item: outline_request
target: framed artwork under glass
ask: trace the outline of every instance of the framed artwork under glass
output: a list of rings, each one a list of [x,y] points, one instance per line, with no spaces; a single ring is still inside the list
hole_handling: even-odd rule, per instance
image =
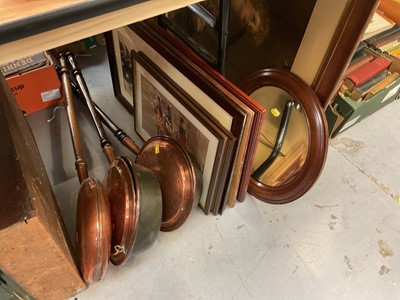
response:
[[[306,0],[301,2],[290,0],[273,1],[269,0],[208,0],[164,15],[159,18],[160,24],[182,40],[211,65],[266,109],[266,114],[258,143],[250,181],[249,192],[261,200],[272,203],[280,204],[290,202],[302,196],[316,181],[323,167],[326,156],[327,144],[327,126],[323,108],[327,105],[344,70],[377,3],[375,0]],[[224,29],[224,25],[227,20],[228,26]],[[225,64],[220,62],[225,58]],[[221,42],[225,36],[225,43]]]
[[[240,83],[242,79],[260,69],[267,68],[284,68],[290,70],[302,40],[317,0],[303,1],[299,10],[296,1],[290,0],[275,1],[267,0],[230,0],[230,6],[227,39],[227,48],[226,77],[236,84]],[[164,20],[177,35],[184,39],[207,61],[216,67],[218,58],[218,29],[211,26],[191,8],[184,8],[167,14]],[[208,0],[200,3],[216,20],[221,20],[221,6],[223,1]]]
[[[294,73],[314,89],[321,103],[324,108],[333,95],[342,73],[347,65],[363,31],[366,27],[378,2],[374,0],[339,0],[335,1],[319,0],[305,0],[300,3],[294,0],[283,0],[279,1],[265,0],[208,0],[185,8],[162,15],[159,19],[161,25],[183,40],[200,56],[218,70],[217,66],[223,46],[220,39],[226,36],[226,69],[219,71],[235,84],[239,86],[246,78],[263,69],[285,69]],[[197,5],[205,9],[216,21],[216,26],[211,26],[206,22],[207,18],[190,8]],[[228,18],[228,26],[226,31],[221,32],[223,18]],[[224,13],[223,7],[228,7],[228,14]]]

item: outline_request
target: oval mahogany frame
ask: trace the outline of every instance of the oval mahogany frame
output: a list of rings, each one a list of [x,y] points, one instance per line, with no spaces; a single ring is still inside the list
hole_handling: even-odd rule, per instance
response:
[[[288,70],[280,69],[264,69],[258,71],[245,79],[240,86],[243,91],[249,95],[262,87],[269,86],[280,88],[288,93],[298,101],[300,102],[308,122],[310,140],[309,143],[309,148],[303,168],[295,177],[285,184],[278,186],[268,186],[252,178],[250,180],[248,192],[258,199],[271,204],[283,204],[288,203],[297,199],[303,195],[311,188],[318,178],[323,168],[326,158],[328,146],[328,139],[327,124],[325,114],[322,108],[321,103],[316,94],[307,84],[296,75]]]

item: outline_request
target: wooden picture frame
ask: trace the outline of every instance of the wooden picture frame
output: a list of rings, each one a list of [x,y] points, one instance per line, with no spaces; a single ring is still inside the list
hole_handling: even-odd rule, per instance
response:
[[[283,180],[282,184],[274,186],[268,185],[251,177],[248,192],[257,198],[265,202],[273,204],[286,204],[299,198],[307,192],[312,187],[319,177],[322,171],[326,158],[328,150],[328,135],[325,115],[315,93],[310,86],[309,86],[297,76],[289,71],[272,69],[265,69],[258,72],[247,78],[242,84],[241,88],[250,95],[259,90],[265,87],[276,87],[288,93],[289,99],[293,99],[301,106],[301,110],[306,118],[308,142],[304,165],[288,178]],[[283,172],[281,177],[286,177]],[[300,128],[297,125],[296,129]]]
[[[369,23],[369,22],[379,3],[379,0],[349,0],[346,8],[345,8],[333,34],[326,52],[326,54],[319,67],[318,72],[312,81],[311,86],[317,95],[324,109],[328,106],[337,91],[342,75],[346,69]],[[315,21],[318,25],[318,20]]]
[[[222,124],[238,138],[238,148],[235,161],[232,167],[233,181],[233,185],[238,187],[231,189],[227,202],[223,203],[220,212],[223,211],[227,204],[233,208],[236,199],[239,201],[244,201],[250,177],[252,163],[265,111],[260,105],[251,99],[242,91],[230,82],[218,72],[212,68],[186,45],[181,41],[164,30],[154,22],[148,21],[133,24],[128,26],[164,58],[176,69],[188,79],[205,92],[208,98],[212,99],[211,104],[221,108],[232,116],[232,124],[229,126]],[[210,103],[204,102],[204,96],[199,98],[199,105],[208,110],[210,109]],[[211,113],[220,118],[220,114],[215,111]],[[176,79],[181,84],[181,78]],[[161,61],[157,57],[156,60]],[[191,87],[189,90],[193,91]]]
[[[114,45],[117,41],[117,34],[122,34],[132,42],[136,51],[141,51],[170,77],[172,81],[179,85],[184,91],[188,91],[195,100],[195,105],[207,111],[218,119],[216,123],[224,129],[229,131],[237,141],[233,154],[234,159],[228,165],[228,182],[223,194],[223,199],[219,208],[214,207],[214,212],[222,212],[227,205],[234,206],[236,199],[243,202],[249,181],[252,158],[254,154],[260,128],[265,110],[222,76],[196,55],[183,43],[167,33],[154,22],[148,21],[136,23],[127,27],[120,28],[106,34],[109,58],[115,56]]]
[[[132,62],[132,76],[134,87],[135,121],[135,130],[145,141],[154,136],[165,135],[172,137],[188,152],[202,173],[203,189],[199,201],[199,205],[206,214],[216,211],[212,208],[219,205],[223,191],[227,183],[228,171],[227,167],[232,159],[232,155],[236,140],[229,134],[220,129],[211,119],[209,114],[195,106],[193,98],[175,83],[142,52],[138,52],[131,50]]]
[[[319,137],[315,140],[324,140],[325,122],[321,118],[320,112],[329,104],[336,91],[342,75],[351,58],[378,3],[376,0],[340,0],[333,2],[318,0],[308,0],[299,8],[298,3],[293,0],[287,0],[276,2],[269,0],[263,0],[264,4],[273,6],[270,17],[274,18],[275,29],[279,31],[282,27],[286,27],[287,35],[292,36],[289,23],[295,22],[301,25],[296,44],[297,49],[290,57],[288,65],[281,57],[280,62],[267,65],[259,64],[259,59],[270,54],[269,47],[275,47],[277,55],[285,45],[287,38],[284,34],[283,44],[274,43],[270,40],[265,42],[263,49],[251,46],[250,34],[243,35],[242,48],[234,53],[230,52],[232,44],[231,35],[233,27],[226,32],[221,30],[220,35],[228,34],[227,49],[228,64],[226,77],[242,88],[247,78],[256,76],[261,70],[284,69],[290,71],[311,87],[315,94],[309,97],[323,108],[308,109],[308,119],[313,122],[312,128],[317,130]],[[262,186],[251,178],[250,193],[265,201],[275,203],[286,203],[294,200],[306,192],[318,177],[324,162],[324,150],[317,146],[309,149],[319,157],[315,165],[310,167],[306,164],[305,172],[300,172],[301,176],[295,180],[293,185],[285,184],[283,188],[271,188],[267,186]],[[159,17],[160,23],[178,36],[197,53],[207,60],[207,56],[203,55],[208,49],[203,46],[202,42],[217,42],[210,35],[208,40],[200,36],[201,41],[196,41],[196,33],[193,34],[180,30],[179,25],[171,21],[167,14]],[[238,69],[242,67],[247,71],[248,76],[232,76],[228,70]],[[276,77],[271,84],[286,89],[278,83],[285,78]],[[302,98],[299,91],[288,86],[288,92],[296,95]],[[215,3],[219,1],[206,1],[199,4]],[[229,68],[229,61],[238,65]],[[253,70],[248,65],[250,60],[253,64]],[[181,23],[191,30],[192,26]],[[247,1],[253,4],[259,1]],[[304,182],[300,181],[300,177],[304,177]],[[314,106],[306,104],[308,108]],[[215,65],[209,60],[210,65]],[[214,56],[215,52],[208,56]],[[300,189],[297,184],[301,185]]]
[[[267,0],[247,1],[232,3],[225,12],[223,6],[225,1],[219,0],[206,0],[197,4],[204,9],[217,20],[221,19],[219,15],[228,16],[228,27],[227,32],[223,32],[221,27],[212,28],[203,16],[189,6],[175,11],[165,13],[159,17],[160,23],[184,41],[212,66],[216,69],[219,46],[219,40],[221,36],[226,36],[226,69],[224,75],[235,84],[239,85],[242,79],[262,68],[270,67],[289,69],[293,62],[317,0],[308,0],[302,2],[301,8],[297,7],[294,0],[285,0],[277,1]],[[258,19],[257,25],[252,23],[251,18]],[[249,15],[245,15],[246,11]]]
[[[206,0],[199,3],[200,6],[207,11],[209,16],[214,19],[217,24],[212,26],[202,18],[189,6],[158,16],[158,20],[162,27],[167,28],[188,45],[213,68],[218,70],[218,50],[219,33],[216,27],[220,18],[220,0]]]
[[[309,0],[302,3],[301,8],[295,0],[274,1],[270,0],[248,2],[259,6],[257,10],[264,20],[269,20],[269,31],[261,44],[254,42],[256,36],[261,34],[251,34],[247,28],[241,24],[244,19],[237,17],[241,14],[231,6],[227,37],[227,78],[237,85],[241,85],[241,80],[261,69],[270,68],[282,68],[292,71],[313,88],[319,98],[322,106],[326,107],[334,95],[341,76],[349,62],[352,55],[379,1],[375,0],[340,0],[333,2],[321,0]],[[205,22],[192,11],[186,7],[176,11],[167,13],[159,17],[161,23],[182,39],[211,65],[215,67],[214,58],[216,53],[215,46],[218,40],[215,36],[215,30],[206,24],[199,27],[200,22]],[[218,1],[209,0],[199,3],[213,14],[218,13]],[[287,57],[281,57],[281,53],[287,53]],[[247,54],[243,56],[243,46]],[[252,58],[262,58],[261,62]]]
[[[129,40],[124,35],[118,34],[115,43],[106,43],[107,47],[108,53],[114,53],[108,56],[111,74],[114,93],[116,97],[130,114],[134,115],[133,87],[132,82],[132,71],[130,51],[131,51],[133,46]],[[111,32],[104,33],[106,39],[110,40]]]

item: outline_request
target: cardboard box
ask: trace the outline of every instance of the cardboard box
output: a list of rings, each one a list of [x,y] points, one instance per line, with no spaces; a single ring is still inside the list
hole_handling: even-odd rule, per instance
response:
[[[358,123],[370,115],[393,101],[399,97],[400,85],[400,78],[396,80],[389,86],[385,89],[381,91],[367,101],[363,101],[357,102],[348,97],[347,97],[342,94],[338,94],[331,104],[327,107],[325,112],[327,118],[329,134],[332,139],[334,137],[345,130]]]
[[[333,101],[328,106],[325,111],[327,119],[329,135],[332,138],[361,121],[378,110],[392,102],[400,97],[400,78],[398,78],[385,88],[367,100],[355,101],[349,97],[340,92],[337,95]],[[396,72],[400,73],[400,61],[398,58],[390,57],[392,62],[388,70],[391,72]],[[373,54],[376,58],[379,54],[367,48],[368,52]]]
[[[38,53],[0,66],[0,68],[12,92],[22,111],[27,114],[30,114],[56,104],[62,101],[61,92],[60,88],[61,84],[59,78],[50,58],[46,53]]]

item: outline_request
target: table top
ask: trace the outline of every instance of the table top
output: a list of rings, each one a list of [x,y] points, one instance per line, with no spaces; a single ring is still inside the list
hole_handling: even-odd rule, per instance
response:
[[[38,52],[51,49],[81,39],[139,21],[198,2],[198,0],[51,0],[1,0],[0,13],[0,64],[6,63],[13,60]]]

